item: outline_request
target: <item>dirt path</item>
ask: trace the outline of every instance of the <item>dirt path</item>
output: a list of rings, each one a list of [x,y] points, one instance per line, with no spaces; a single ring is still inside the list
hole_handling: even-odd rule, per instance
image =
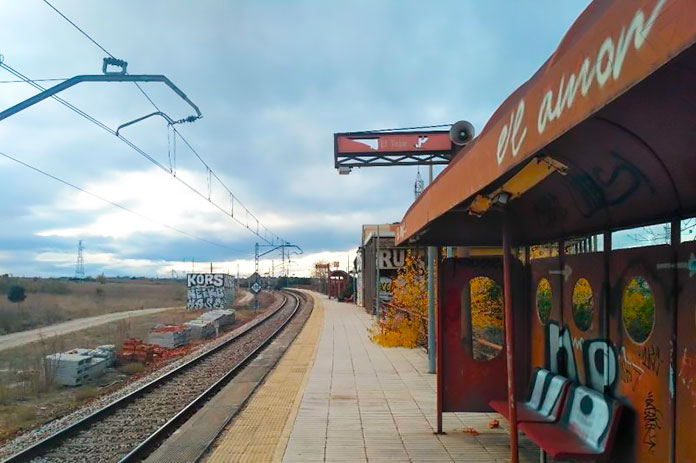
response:
[[[247,304],[251,302],[253,298],[253,296],[250,292],[246,291],[239,291],[242,292],[241,298],[240,296],[234,303],[234,306],[241,306]]]
[[[9,349],[40,340],[43,336],[44,339],[69,333],[123,319],[148,315],[173,309],[177,307],[168,307],[166,308],[152,308],[112,313],[99,316],[87,317],[60,323],[46,327],[20,332],[0,336],[0,350]]]

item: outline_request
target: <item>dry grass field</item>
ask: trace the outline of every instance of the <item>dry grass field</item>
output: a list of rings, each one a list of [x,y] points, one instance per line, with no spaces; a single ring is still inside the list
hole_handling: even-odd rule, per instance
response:
[[[18,433],[35,427],[66,414],[101,395],[122,387],[131,379],[149,373],[154,367],[147,367],[140,364],[129,364],[110,371],[96,382],[79,387],[60,387],[46,380],[42,370],[44,356],[50,353],[64,351],[78,347],[93,348],[102,344],[114,344],[119,348],[125,339],[132,337],[144,339],[155,324],[179,324],[199,316],[199,312],[188,312],[182,307],[148,315],[136,316],[64,335],[41,340],[16,348],[0,351],[0,445]],[[165,306],[147,294],[147,289],[154,287],[164,295],[177,289],[171,285],[159,285],[151,281],[147,283],[141,281],[132,287],[133,282],[129,282],[101,285],[106,290],[112,290],[107,297],[116,298],[120,291],[132,294],[131,301],[151,301],[151,307]],[[84,311],[76,310],[71,313],[93,315],[105,313],[102,309],[90,309],[89,301],[91,297],[90,290],[99,287],[91,284],[75,283],[80,286],[70,295]],[[273,295],[263,292],[260,299],[261,310],[255,312],[246,305],[236,307],[236,322],[229,330],[240,326],[261,313],[273,303]],[[134,308],[114,301],[109,312]],[[170,300],[178,305],[182,305],[182,301]],[[83,301],[78,296],[81,292]]]
[[[146,308],[184,306],[186,302],[186,290],[185,281],[177,280],[133,279],[106,279],[101,282],[95,280],[87,281],[76,281],[64,279],[44,279],[0,277],[0,335],[41,327],[78,318],[116,312]],[[26,290],[26,300],[20,303],[11,303],[6,296],[11,286],[20,285]]]

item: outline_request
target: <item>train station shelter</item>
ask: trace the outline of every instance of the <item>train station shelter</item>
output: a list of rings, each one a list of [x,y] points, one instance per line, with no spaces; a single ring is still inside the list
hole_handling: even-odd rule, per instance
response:
[[[347,272],[340,270],[334,270],[329,273],[328,277],[327,290],[327,294],[329,298],[333,298],[338,299],[341,295],[345,288],[350,283],[351,277]]]
[[[438,412],[488,411],[502,400],[510,422],[512,457],[516,462],[518,428],[552,457],[635,462],[696,462],[696,441],[692,436],[696,418],[696,242],[682,239],[681,227],[696,215],[696,10],[694,0],[593,1],[571,27],[555,51],[536,73],[504,101],[475,140],[458,150],[448,166],[408,209],[396,232],[396,245],[473,246],[503,246],[503,259],[440,259],[438,273]],[[473,280],[486,277],[499,286],[504,300],[504,339],[484,357],[473,356],[476,330],[472,323]],[[648,240],[641,246],[621,249],[613,239],[620,230],[661,224],[666,236]],[[565,380],[551,410],[538,420],[546,396],[554,391],[554,376]],[[537,249],[552,249],[547,254],[535,255]]]

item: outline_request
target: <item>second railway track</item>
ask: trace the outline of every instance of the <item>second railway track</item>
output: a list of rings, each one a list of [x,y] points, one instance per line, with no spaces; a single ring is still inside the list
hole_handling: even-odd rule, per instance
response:
[[[220,388],[225,384],[279,332],[298,311],[303,297],[293,292],[283,292],[284,301],[277,310],[243,332],[223,343],[195,357],[179,367],[99,410],[91,415],[24,450],[6,459],[3,463],[31,462],[102,463],[139,461],[167,435],[173,431]]]

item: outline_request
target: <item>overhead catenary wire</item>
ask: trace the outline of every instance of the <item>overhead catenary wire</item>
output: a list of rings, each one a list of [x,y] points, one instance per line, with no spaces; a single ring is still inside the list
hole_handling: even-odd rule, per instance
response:
[[[45,78],[41,79],[32,79],[32,81],[37,82],[45,82],[64,81],[69,79],[67,78]],[[21,79],[17,79],[15,80],[0,80],[0,84],[19,83],[27,83],[23,80]]]
[[[279,236],[269,231],[273,239],[269,240],[258,232],[258,228],[262,226],[265,230],[269,230],[259,222],[261,221],[237,199],[237,201],[244,211],[257,222],[256,230],[249,225],[248,220],[246,223],[240,220],[210,198],[204,193],[200,191],[179,176],[173,175],[169,168],[157,160],[124,136],[89,114],[60,97],[53,95],[52,98],[67,107],[81,116],[119,139],[134,150],[143,157],[171,176],[183,185],[239,224],[243,226],[264,241],[271,244],[282,239]],[[0,68],[4,69],[41,91],[47,90],[42,86],[4,62],[0,62]],[[214,172],[211,173],[230,194],[231,192],[224,184]],[[183,141],[192,149],[192,146],[179,134]],[[205,164],[206,168],[212,170]],[[196,154],[200,160],[200,155]]]
[[[273,244],[279,241],[283,241],[281,237],[269,230],[239,199],[227,186],[186,138],[171,124],[173,132],[173,147],[174,165],[176,162],[176,137],[178,136],[202,164],[205,167],[207,176],[215,178],[220,185],[226,191],[233,202],[236,200],[238,206],[245,211],[248,216],[251,216],[256,223],[256,231],[247,224],[235,219],[233,214],[227,214],[226,210],[216,204],[203,194],[195,190],[195,192],[242,225],[261,239],[269,244]],[[47,0],[42,1],[58,14],[78,31],[93,44],[110,57],[116,59],[116,56],[111,53],[95,39],[64,14]],[[176,178],[185,185],[191,189],[192,187],[177,177],[173,168],[168,169],[163,165],[126,139],[119,134],[113,133],[131,147],[163,170]],[[157,111],[161,112],[160,108],[141,86],[138,82],[134,82],[137,88]],[[263,229],[265,232],[263,236],[258,232],[259,228]],[[269,234],[272,240],[266,239]],[[209,191],[211,187],[209,183]],[[229,209],[233,211],[233,207]]]
[[[216,246],[237,252],[241,251],[223,244],[200,237],[163,222],[157,220],[144,214],[142,214],[118,203],[114,202],[95,193],[89,191],[57,176],[25,162],[6,153],[0,151],[0,155],[35,172],[50,178],[60,183],[72,188],[129,213],[156,224],[165,227],[190,238]]]
[[[112,58],[116,57],[110,53],[95,40],[88,34],[76,24],[72,21],[59,10],[55,7],[47,0],[43,0],[46,4],[58,14],[75,28],[79,31],[89,40],[95,45]]]

